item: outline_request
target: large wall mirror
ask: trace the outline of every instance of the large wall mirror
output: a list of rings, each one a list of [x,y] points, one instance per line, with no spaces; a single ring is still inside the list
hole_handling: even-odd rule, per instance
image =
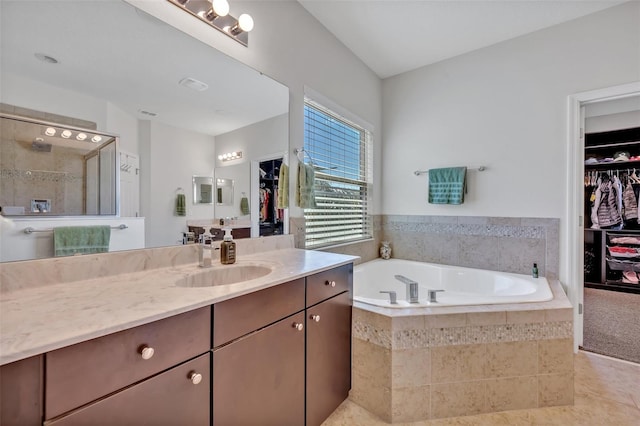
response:
[[[0,2],[1,36],[0,103],[8,109],[2,111],[21,116],[26,112],[46,121],[55,122],[57,117],[95,123],[96,131],[119,136],[119,159],[124,155],[135,160],[136,168],[120,165],[119,170],[135,170],[137,180],[132,185],[121,176],[121,217],[143,216],[145,220],[145,247],[153,247],[180,244],[188,220],[207,220],[230,215],[241,216],[240,199],[251,197],[249,163],[266,155],[288,152],[288,88],[121,0],[90,1],[76,0],[25,1],[21,0],[4,0]],[[234,179],[233,212],[219,212],[215,203],[187,204],[185,217],[175,215],[176,194],[180,188],[191,188],[193,176],[218,176]],[[242,151],[242,158],[222,163],[217,156],[230,151]],[[246,176],[237,177],[223,170],[231,166],[247,172]],[[194,20],[193,25],[205,25]]]

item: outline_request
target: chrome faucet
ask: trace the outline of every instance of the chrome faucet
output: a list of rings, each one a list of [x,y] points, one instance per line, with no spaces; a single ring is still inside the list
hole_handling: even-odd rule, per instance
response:
[[[436,290],[428,289],[428,299],[429,303],[438,303],[436,296],[437,292],[443,292],[446,290],[440,289]]]
[[[198,252],[199,266],[204,268],[205,267],[212,267],[213,249],[212,243],[213,241],[213,236],[207,232],[200,235],[200,240],[198,246]],[[208,250],[208,256],[204,255]]]
[[[394,277],[398,280],[406,284],[406,300],[410,303],[419,303],[418,283],[402,275],[395,275]]]

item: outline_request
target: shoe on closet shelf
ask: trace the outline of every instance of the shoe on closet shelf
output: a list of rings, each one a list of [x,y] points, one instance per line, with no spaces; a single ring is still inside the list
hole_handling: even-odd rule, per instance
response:
[[[636,272],[629,270],[623,272],[623,276],[622,280],[624,283],[628,283],[637,284],[640,282],[639,278]]]

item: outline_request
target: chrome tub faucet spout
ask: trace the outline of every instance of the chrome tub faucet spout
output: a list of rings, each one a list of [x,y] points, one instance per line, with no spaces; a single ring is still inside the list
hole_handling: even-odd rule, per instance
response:
[[[395,275],[394,277],[398,280],[406,284],[406,300],[410,303],[419,303],[419,298],[418,283],[402,275]]]

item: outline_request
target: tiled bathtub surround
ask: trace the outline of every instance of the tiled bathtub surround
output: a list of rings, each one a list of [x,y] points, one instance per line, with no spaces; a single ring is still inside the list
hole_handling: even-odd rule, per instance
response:
[[[549,218],[501,218],[497,217],[382,215],[382,239],[390,241],[393,252],[392,257],[426,262],[525,274],[530,274],[533,262],[538,263],[540,275],[557,280],[559,268],[559,219]]]
[[[554,300],[542,303],[514,305],[489,305],[464,312],[460,307],[424,309],[421,316],[416,308],[403,317],[401,312],[382,308],[368,309],[366,305],[356,303],[353,315],[354,348],[353,353],[353,385],[350,397],[355,402],[389,423],[406,422],[517,409],[573,404],[573,379],[572,310],[557,281],[552,283]]]

